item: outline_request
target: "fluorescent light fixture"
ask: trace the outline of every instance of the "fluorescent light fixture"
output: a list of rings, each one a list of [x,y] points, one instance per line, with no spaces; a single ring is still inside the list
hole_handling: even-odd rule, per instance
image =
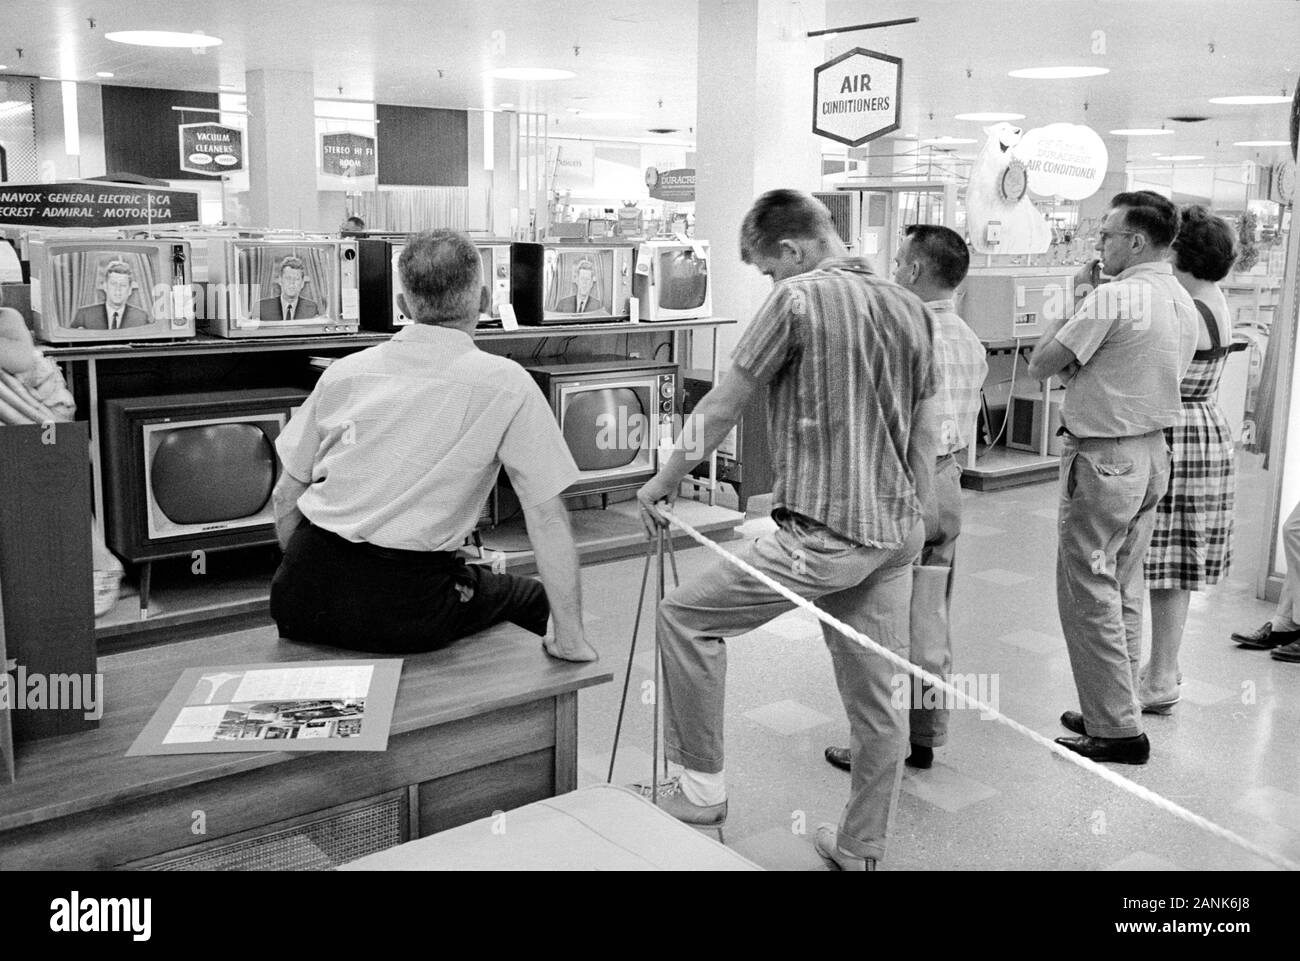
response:
[[[957,145],[974,144],[978,140],[967,138],[960,138],[948,136],[933,138],[927,138],[920,141],[920,143],[928,145]]]
[[[106,71],[99,71],[96,73],[96,77],[106,79],[114,77],[114,73]]]
[[[1095,66],[1091,67],[1083,66],[1057,66],[1055,67],[1046,67],[1026,68],[1009,71],[1009,77],[1025,79],[1069,79],[1098,76],[1109,73],[1109,68]]]
[[[955,115],[955,119],[959,120],[991,123],[1024,119],[1025,115],[1020,113],[1004,112],[977,112],[973,113],[964,113]]]
[[[498,105],[498,109],[507,110],[511,110],[515,109],[515,104],[508,102],[503,102]]]
[[[1168,155],[1161,158],[1162,160],[1175,162],[1182,161],[1189,161],[1204,160],[1204,155]]]
[[[1158,128],[1123,128],[1108,131],[1111,135],[1135,137],[1154,136],[1173,135],[1174,131],[1170,129]]]
[[[132,45],[165,48],[192,49],[219,45],[224,42],[219,38],[198,32],[189,33],[183,32],[142,30],[143,31],[120,31],[104,33],[105,38],[114,42]]]
[[[516,67],[503,67],[486,71],[483,76],[497,79],[527,81],[556,80],[570,79],[576,76],[573,71],[550,68]]]
[[[1289,141],[1283,140],[1248,140],[1244,141],[1234,142],[1234,146],[1249,147],[1261,147],[1284,146],[1289,145]]]
[[[0,70],[7,70],[9,66],[2,64],[0,64]]]
[[[80,152],[79,139],[79,120],[76,83],[72,81],[61,81],[65,146],[65,152],[70,156],[78,156]]]
[[[1281,104],[1291,102],[1291,97],[1283,95],[1241,95],[1210,98],[1210,103],[1225,105],[1248,105]]]

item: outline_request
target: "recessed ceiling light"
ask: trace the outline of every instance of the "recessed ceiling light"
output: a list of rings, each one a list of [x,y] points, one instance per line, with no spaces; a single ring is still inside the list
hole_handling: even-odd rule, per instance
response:
[[[1019,120],[1025,118],[1025,114],[1006,112],[977,112],[975,113],[964,113],[955,115],[955,119],[968,121],[983,122],[995,122]]]
[[[679,132],[679,128],[648,128],[648,132],[654,134],[670,134]]]
[[[550,68],[516,67],[503,67],[490,70],[484,72],[484,76],[496,79],[529,81],[527,80],[559,80],[570,79],[576,76],[574,72],[566,70]]]
[[[974,139],[953,137],[949,136],[944,136],[935,138],[926,138],[920,141],[920,143],[930,145],[955,145],[972,144],[978,141]]]
[[[1205,159],[1203,155],[1169,155],[1161,158],[1162,160],[1169,161],[1192,161]]]
[[[1282,140],[1248,140],[1244,141],[1234,142],[1234,146],[1253,147],[1288,146],[1290,141]]]
[[[510,110],[515,108],[515,104],[508,102],[504,102],[498,105],[498,109]]]
[[[110,32],[103,35],[110,41],[132,45],[184,49],[214,46],[224,43],[220,38],[203,34],[198,32],[192,33],[165,31],[126,31]]]
[[[96,73],[96,77],[101,78],[111,78],[115,76],[112,72],[104,71],[100,71]]]
[[[1015,78],[1030,79],[1070,79],[1103,75],[1109,72],[1109,68],[1102,67],[1072,66],[1051,67],[1025,68],[1010,71],[1008,75]]]
[[[1254,105],[1290,103],[1291,97],[1283,95],[1243,95],[1209,98],[1211,103],[1227,105]]]
[[[1111,135],[1136,137],[1149,136],[1173,135],[1175,131],[1162,128],[1122,128],[1108,131]]]

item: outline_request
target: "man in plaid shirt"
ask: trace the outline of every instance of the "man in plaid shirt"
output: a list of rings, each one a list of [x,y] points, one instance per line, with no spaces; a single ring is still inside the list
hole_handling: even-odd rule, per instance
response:
[[[974,441],[982,387],[988,371],[986,351],[980,340],[955,311],[955,292],[969,269],[969,251],[963,239],[950,228],[934,225],[910,225],[895,257],[895,281],[922,299],[935,318],[934,358],[936,379],[937,453],[933,498],[923,505],[927,541],[913,571],[909,660],[929,672],[946,678],[953,668],[949,615],[956,541],[961,529],[961,495],[959,457]],[[935,748],[946,743],[949,712],[931,686],[912,683],[912,705],[909,718],[911,751],[905,762],[915,768],[930,768]],[[846,771],[852,767],[849,747],[830,747],[824,752],[829,763]]]

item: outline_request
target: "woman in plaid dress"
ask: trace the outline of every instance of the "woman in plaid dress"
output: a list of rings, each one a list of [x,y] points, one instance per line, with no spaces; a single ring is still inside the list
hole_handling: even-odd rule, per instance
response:
[[[1234,439],[1217,401],[1218,387],[1231,342],[1230,310],[1217,282],[1226,276],[1236,259],[1236,237],[1230,224],[1199,205],[1184,209],[1179,232],[1172,245],[1174,273],[1195,302],[1201,326],[1195,357],[1181,382],[1182,414],[1179,424],[1167,430],[1172,456],[1169,488],[1157,508],[1156,526],[1145,561],[1145,575],[1151,601],[1152,631],[1150,659],[1144,669],[1138,695],[1144,712],[1167,714],[1178,700],[1181,677],[1177,660],[1192,591],[1215,585],[1227,572],[1231,558],[1232,516],[1235,484]]]

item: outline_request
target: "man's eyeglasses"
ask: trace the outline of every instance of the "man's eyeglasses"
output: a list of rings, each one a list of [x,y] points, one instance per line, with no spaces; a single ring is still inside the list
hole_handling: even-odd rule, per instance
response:
[[[1098,235],[1099,241],[1103,244],[1109,237],[1127,235],[1130,236],[1136,235],[1140,232],[1124,230],[1117,231],[1101,230]]]

